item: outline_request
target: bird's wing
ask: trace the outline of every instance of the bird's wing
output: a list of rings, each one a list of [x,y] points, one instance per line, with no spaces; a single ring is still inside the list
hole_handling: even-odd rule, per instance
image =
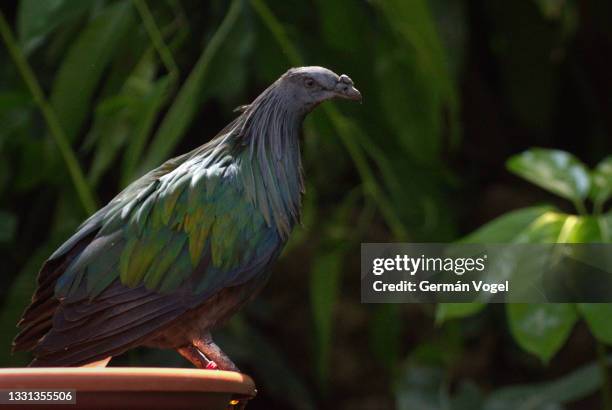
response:
[[[52,327],[33,350],[39,362],[60,365],[83,364],[125,351],[224,288],[243,284],[256,277],[280,252],[282,241],[275,229],[271,228],[242,191],[236,164],[230,158],[207,165],[201,157],[195,156],[169,168],[166,172],[152,172],[126,189],[98,213],[83,224],[79,232],[55,253],[51,260],[60,261],[49,276],[58,276],[53,295],[59,303],[53,315]]]

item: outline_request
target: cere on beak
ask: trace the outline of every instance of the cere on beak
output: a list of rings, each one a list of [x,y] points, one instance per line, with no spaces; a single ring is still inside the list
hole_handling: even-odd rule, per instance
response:
[[[361,102],[362,98],[361,93],[355,88],[352,80],[346,74],[342,74],[339,78],[335,88],[335,93],[338,97],[357,101]]]

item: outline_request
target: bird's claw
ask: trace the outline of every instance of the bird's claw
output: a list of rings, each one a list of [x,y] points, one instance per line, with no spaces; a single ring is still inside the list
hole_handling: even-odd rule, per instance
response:
[[[216,362],[211,360],[211,361],[208,362],[205,368],[211,370],[218,370],[219,368]]]

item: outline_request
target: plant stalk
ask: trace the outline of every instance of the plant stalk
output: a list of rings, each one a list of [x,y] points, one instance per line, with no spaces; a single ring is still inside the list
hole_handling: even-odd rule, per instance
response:
[[[581,200],[574,200],[574,205],[579,215],[583,216],[587,215],[587,210],[583,201]]]

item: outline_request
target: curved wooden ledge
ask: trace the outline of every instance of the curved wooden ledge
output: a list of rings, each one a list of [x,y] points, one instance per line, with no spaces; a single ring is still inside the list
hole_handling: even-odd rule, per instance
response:
[[[256,395],[255,384],[249,376],[240,373],[214,370],[162,368],[131,368],[112,367],[108,368],[12,368],[0,369],[0,390],[35,389],[39,390],[66,389],[76,390],[76,405],[49,405],[48,408],[91,409],[95,408],[114,409],[125,408],[136,409],[140,408],[153,409],[171,408],[176,409],[208,409],[213,410],[242,409],[250,399]],[[38,404],[35,409],[43,409],[46,405]],[[22,404],[13,407],[24,409]]]

